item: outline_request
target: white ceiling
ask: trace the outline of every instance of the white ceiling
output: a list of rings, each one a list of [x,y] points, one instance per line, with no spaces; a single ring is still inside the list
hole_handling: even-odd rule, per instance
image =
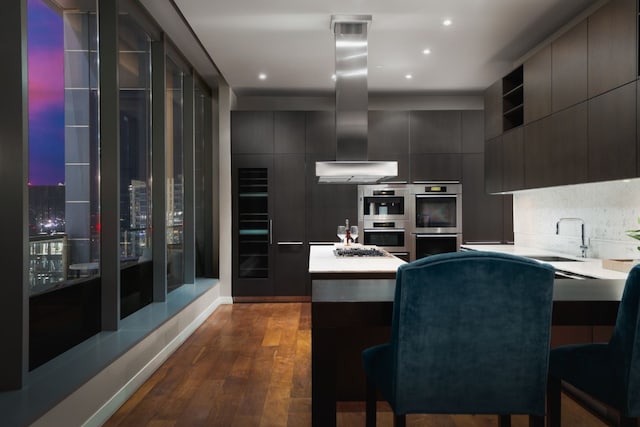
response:
[[[329,22],[332,14],[371,14],[372,22],[369,31],[369,88],[370,92],[417,93],[475,92],[484,89],[512,68],[514,62],[587,8],[604,2],[600,0],[286,0],[174,0],[229,85],[239,94],[282,93],[321,93],[333,91],[334,41]],[[448,27],[441,25],[446,17],[454,22]],[[265,80],[258,79],[259,72],[268,75]],[[432,53],[426,56],[421,52],[428,47]],[[409,80],[404,77],[409,72],[414,76]]]

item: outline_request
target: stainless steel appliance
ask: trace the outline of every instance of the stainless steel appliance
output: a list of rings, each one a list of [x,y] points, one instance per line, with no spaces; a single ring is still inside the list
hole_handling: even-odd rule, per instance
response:
[[[366,245],[376,245],[395,255],[407,261],[411,260],[411,236],[410,232],[411,204],[410,188],[403,184],[380,184],[376,185],[358,185],[358,221],[361,231],[361,237],[360,241]]]
[[[413,245],[411,251],[417,259],[440,253],[459,251],[462,243],[462,185],[458,182],[428,182],[426,183],[412,185],[412,191],[414,204],[413,208],[412,233],[416,236],[412,240]]]
[[[462,242],[462,185],[458,182],[426,182],[418,184],[383,184],[358,186],[358,222],[362,231],[361,241],[365,244],[379,246],[397,256],[410,261],[438,253],[458,251]]]
[[[379,247],[406,261],[410,261],[410,234],[406,227],[407,221],[403,220],[381,221],[369,220],[365,220],[363,228],[363,243],[366,245],[374,245]]]
[[[458,182],[452,183],[429,183],[413,185],[412,192],[414,195],[414,232],[431,234],[436,233],[441,233],[458,234],[462,232],[462,204],[461,200],[462,186]]]

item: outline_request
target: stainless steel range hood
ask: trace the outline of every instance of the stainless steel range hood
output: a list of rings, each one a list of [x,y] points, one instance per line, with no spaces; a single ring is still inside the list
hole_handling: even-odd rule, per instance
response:
[[[367,60],[368,54],[368,27],[371,22],[371,15],[333,15],[331,21],[331,27],[335,36],[336,107],[335,105],[337,146],[336,153],[336,161],[316,162],[316,174],[319,183],[373,184],[385,178],[397,176],[397,161],[368,161],[368,86],[367,82],[368,72]]]

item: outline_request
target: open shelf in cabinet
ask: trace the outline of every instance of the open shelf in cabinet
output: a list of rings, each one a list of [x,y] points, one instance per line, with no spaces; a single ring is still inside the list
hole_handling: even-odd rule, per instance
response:
[[[502,86],[503,90],[503,132],[522,125],[524,117],[523,112],[524,97],[523,72],[523,66],[520,66],[503,78]]]

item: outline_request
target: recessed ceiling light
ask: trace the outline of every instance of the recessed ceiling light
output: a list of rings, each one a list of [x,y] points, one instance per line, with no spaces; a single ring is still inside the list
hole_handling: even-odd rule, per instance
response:
[[[331,77],[332,80],[335,81],[337,80],[337,78],[336,74],[333,74]]]
[[[427,48],[423,50],[423,54],[427,55],[431,53],[431,50],[428,48]]]
[[[258,76],[259,79],[261,80],[265,80],[267,77],[268,76],[264,73],[260,73]]]
[[[410,74],[406,74],[405,77],[407,79],[412,79],[413,75],[412,77],[412,74],[408,73]]]
[[[450,19],[444,19],[442,23],[445,26],[450,26],[452,24],[452,20]]]

